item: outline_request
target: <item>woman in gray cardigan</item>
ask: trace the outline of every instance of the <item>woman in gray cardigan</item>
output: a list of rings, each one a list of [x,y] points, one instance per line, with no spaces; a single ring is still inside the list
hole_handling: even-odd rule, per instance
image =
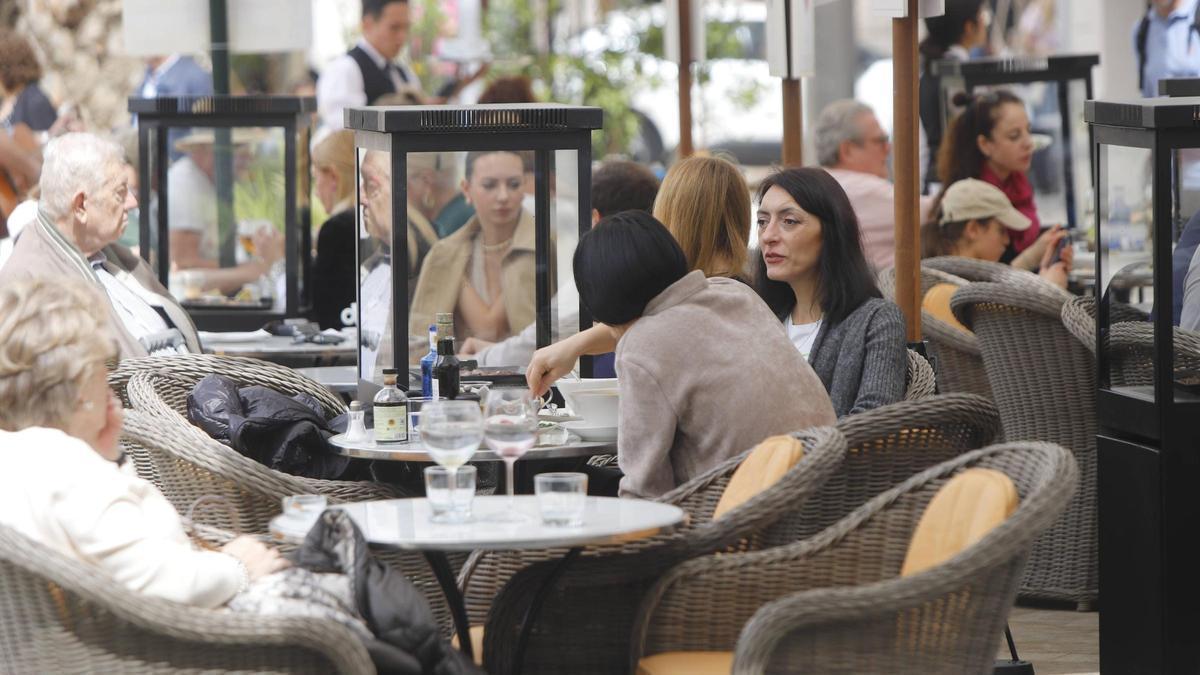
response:
[[[829,392],[835,411],[839,417],[900,401],[905,393],[907,361],[903,316],[896,305],[883,299],[863,253],[857,219],[846,195],[836,180],[821,168],[795,168],[776,172],[759,187],[757,221],[760,256],[756,260],[755,288],[781,321],[794,345],[806,357]]]

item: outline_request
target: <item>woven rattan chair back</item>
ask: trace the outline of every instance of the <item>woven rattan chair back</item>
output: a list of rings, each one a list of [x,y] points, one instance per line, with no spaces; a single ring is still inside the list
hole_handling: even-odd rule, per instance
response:
[[[937,378],[938,390],[942,393],[974,393],[989,399],[992,395],[986,376],[975,335],[941,319],[929,312],[923,310],[921,314],[922,337],[928,342],[930,355],[937,361]],[[921,291],[922,297],[935,285],[944,283],[959,286],[966,285],[970,281],[946,272],[925,265],[923,260],[921,271]],[[887,268],[880,274],[879,283],[881,290],[888,299],[895,300],[895,268]]]
[[[1062,445],[1074,453],[1081,475],[1081,487],[1061,520],[1036,543],[1021,587],[1022,596],[1069,601],[1086,610],[1096,600],[1098,591],[1098,535],[1096,493],[1096,465],[1095,366],[1093,354],[1064,327],[1061,317],[1063,306],[1072,296],[1035,278],[1025,283],[973,283],[956,292],[951,302],[955,316],[977,334],[1007,440],[1042,440]]]
[[[362,642],[343,625],[317,618],[253,616],[185,606],[129,592],[99,570],[67,558],[5,526],[0,526],[0,673],[186,673],[209,672],[238,673],[375,673],[374,667]]]
[[[903,400],[910,401],[926,398],[936,393],[937,385],[934,370],[927,359],[912,349],[907,349],[908,366],[906,374],[906,392]]]

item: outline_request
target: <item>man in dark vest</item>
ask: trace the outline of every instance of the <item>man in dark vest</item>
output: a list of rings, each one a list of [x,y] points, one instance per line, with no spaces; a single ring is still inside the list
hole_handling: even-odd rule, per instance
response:
[[[353,49],[331,62],[320,76],[317,86],[317,96],[321,125],[331,130],[343,129],[343,110],[348,107],[372,105],[383,95],[402,92],[412,92],[421,100],[420,82],[410,68],[397,62],[397,58],[405,46],[411,26],[409,0],[362,0],[362,37]]]

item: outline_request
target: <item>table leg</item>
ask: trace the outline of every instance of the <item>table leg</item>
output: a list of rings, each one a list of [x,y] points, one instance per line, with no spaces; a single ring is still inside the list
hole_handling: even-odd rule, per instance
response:
[[[546,596],[553,584],[575,558],[581,553],[582,549],[577,547],[569,550],[564,556],[552,569],[541,586],[534,595],[523,619],[519,634],[512,672],[519,673],[524,672],[524,657],[530,633],[539,613]]]
[[[459,642],[459,648],[468,658],[473,659],[473,647],[470,636],[468,618],[463,597],[458,587],[456,578],[445,554],[439,551],[425,551],[424,555],[442,589],[445,598],[451,612]]]

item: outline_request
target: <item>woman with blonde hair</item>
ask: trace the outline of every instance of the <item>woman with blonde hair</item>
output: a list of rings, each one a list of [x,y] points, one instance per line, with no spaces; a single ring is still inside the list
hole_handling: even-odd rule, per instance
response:
[[[665,176],[654,203],[653,216],[665,226],[683,250],[689,271],[701,270],[706,277],[725,277],[747,282],[746,267],[751,220],[749,188],[736,165],[720,157],[694,156],[676,163]],[[537,351],[526,371],[527,382],[534,393],[543,394],[554,381],[571,371],[580,356],[604,354],[615,350],[616,340],[605,326],[593,327]]]
[[[356,243],[357,235],[354,208],[355,170],[355,152],[353,132],[344,130],[330,133],[313,147],[311,155],[315,183],[314,188],[318,199],[329,216],[318,230],[315,259],[313,265],[313,289],[311,318],[323,328],[341,328],[343,324],[340,317],[343,309],[354,303],[356,290]]]
[[[174,508],[154,486],[134,475],[118,444],[123,410],[106,383],[107,364],[117,358],[117,347],[108,325],[106,301],[82,281],[37,279],[10,283],[0,289],[0,451],[6,470],[0,474],[0,522],[60,553],[99,568],[127,589],[181,603],[205,607],[222,606],[252,581],[287,566],[277,552],[248,537],[235,538],[220,551],[201,551],[192,545]]]

